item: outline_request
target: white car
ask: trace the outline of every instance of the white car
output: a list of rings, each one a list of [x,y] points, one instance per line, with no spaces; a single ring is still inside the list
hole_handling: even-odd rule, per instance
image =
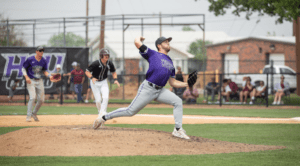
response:
[[[272,74],[271,65],[265,65],[263,69],[263,73],[261,74],[233,74],[225,75],[225,78],[231,78],[232,81],[236,83],[239,87],[241,87],[243,82],[243,77],[248,76],[250,76],[252,80],[251,82],[258,86],[260,81],[264,81],[265,85],[267,84],[267,73],[269,74],[268,79],[269,93],[270,93],[272,88],[273,88],[275,83],[277,83],[281,81],[280,78],[282,75],[285,77],[285,81],[286,81],[289,83],[290,87],[290,91],[293,92],[296,90],[297,84],[296,77],[296,73],[294,70],[287,66],[273,65],[273,77]]]

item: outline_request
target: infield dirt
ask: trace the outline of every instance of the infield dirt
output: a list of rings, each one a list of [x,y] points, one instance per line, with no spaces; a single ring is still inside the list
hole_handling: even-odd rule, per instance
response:
[[[187,155],[198,154],[207,154],[228,153],[245,152],[271,150],[286,148],[282,146],[275,146],[255,145],[239,143],[221,141],[199,137],[191,136],[191,140],[185,140],[173,137],[172,137],[171,133],[160,131],[144,129],[134,129],[110,127],[105,126],[98,130],[93,130],[91,126],[76,125],[72,126],[59,126],[45,127],[27,128],[5,134],[0,136],[0,156],[123,156],[146,155],[175,155],[183,154]]]

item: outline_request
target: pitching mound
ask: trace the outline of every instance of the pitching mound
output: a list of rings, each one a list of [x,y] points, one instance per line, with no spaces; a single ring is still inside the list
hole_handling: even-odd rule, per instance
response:
[[[151,155],[168,155],[183,154],[187,155],[196,154],[207,154],[226,153],[245,152],[271,150],[286,148],[281,146],[271,146],[246,144],[221,141],[192,136],[190,140],[185,140],[173,137],[171,133],[145,129],[134,129],[110,127],[104,127],[95,131],[89,126],[75,125],[77,126],[61,126],[45,127],[27,128],[8,133],[0,136],[0,156],[118,156]]]

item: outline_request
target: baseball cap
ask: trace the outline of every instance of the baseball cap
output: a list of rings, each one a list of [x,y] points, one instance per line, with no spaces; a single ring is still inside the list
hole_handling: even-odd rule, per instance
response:
[[[44,50],[44,47],[42,46],[38,46],[36,49],[37,51]]]
[[[62,65],[58,64],[57,63],[56,68],[61,68],[61,66]]]
[[[77,62],[74,61],[72,64],[72,66],[77,66]]]
[[[162,43],[163,41],[168,40],[170,42],[172,39],[172,37],[167,38],[162,36],[163,37],[159,37],[155,42],[155,45],[157,49],[158,49],[157,45]]]

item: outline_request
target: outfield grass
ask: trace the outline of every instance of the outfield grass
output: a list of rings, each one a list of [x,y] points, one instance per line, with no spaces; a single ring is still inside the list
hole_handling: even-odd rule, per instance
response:
[[[296,109],[279,109],[281,108],[275,109],[200,109],[201,107],[199,105],[199,109],[189,108],[184,108],[183,113],[185,115],[197,115],[220,116],[225,116],[248,117],[254,117],[275,118],[287,118],[300,117],[300,110]],[[48,115],[54,115],[75,114],[98,114],[96,107],[83,107],[51,106],[42,106],[38,114],[43,115],[43,114]],[[0,106],[0,115],[26,115],[27,111],[27,106]],[[173,108],[145,108],[138,113],[140,114],[173,114]],[[114,110],[118,108],[108,108],[107,111],[109,112]]]
[[[288,165],[300,165],[300,139],[299,124],[218,124],[200,124],[198,125],[184,125],[185,130],[187,131],[188,135],[198,136],[226,141],[256,144],[286,146],[288,148],[279,150],[242,153],[216,154],[194,155],[181,155],[159,156],[133,156],[111,157],[49,157],[45,156],[39,157],[0,157],[0,165],[20,165],[24,166],[41,165],[68,165],[128,165],[203,165],[220,165],[224,166],[235,165],[247,165],[251,166],[270,165],[268,166],[281,165],[285,166]],[[153,129],[171,132],[173,128],[173,125],[107,125],[109,126]],[[0,133],[21,129],[16,127],[4,128],[0,128]]]

